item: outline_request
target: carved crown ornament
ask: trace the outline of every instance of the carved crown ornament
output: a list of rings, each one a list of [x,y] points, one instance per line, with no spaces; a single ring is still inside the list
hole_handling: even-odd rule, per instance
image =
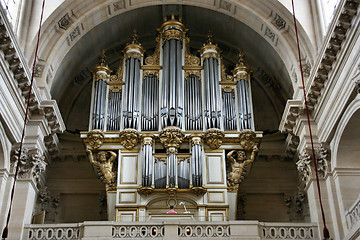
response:
[[[203,46],[199,51],[201,55],[202,59],[212,58],[219,59],[220,57],[221,50],[219,48],[216,44],[214,44],[212,39],[213,37],[210,31],[209,30],[208,36],[207,43],[203,45]]]
[[[136,129],[125,129],[120,133],[119,138],[120,136],[120,142],[126,149],[130,150],[132,149],[139,143],[140,139],[140,135]]]
[[[145,51],[141,45],[138,41],[138,36],[135,29],[134,29],[131,41],[131,43],[127,44],[123,51],[125,58],[126,59],[131,58],[135,58],[141,60],[142,57]]]
[[[203,137],[204,138],[204,142],[212,149],[214,150],[219,148],[222,144],[223,139],[225,135],[220,129],[215,128],[211,128],[206,131]]]
[[[184,38],[185,34],[188,30],[182,22],[182,20],[180,16],[178,21],[177,19],[176,21],[174,14],[172,14],[170,19],[168,21],[167,17],[164,18],[164,22],[158,30],[160,33],[163,40],[163,44],[164,44],[166,40],[176,39],[177,40],[181,40]]]

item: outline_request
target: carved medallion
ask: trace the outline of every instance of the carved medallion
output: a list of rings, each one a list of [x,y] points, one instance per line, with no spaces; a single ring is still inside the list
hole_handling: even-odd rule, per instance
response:
[[[96,149],[102,146],[104,141],[104,135],[102,131],[98,129],[93,129],[95,130],[90,131],[87,136],[88,137],[89,145],[94,149]]]
[[[217,149],[221,146],[224,135],[225,136],[223,132],[220,129],[214,128],[207,130],[204,135],[204,139],[207,145],[212,149]]]
[[[181,143],[182,143],[185,136],[181,129],[177,127],[173,126],[169,126],[169,127],[164,128],[159,135],[160,140],[162,144],[163,144],[165,148],[173,148],[177,149],[179,148]]]
[[[254,131],[247,129],[245,129],[241,131],[239,136],[240,138],[240,145],[247,151],[251,150],[256,145],[255,138],[256,140],[256,135]]]
[[[140,136],[136,129],[124,129],[120,134],[120,142],[126,149],[130,150],[134,148],[138,143],[140,139]]]

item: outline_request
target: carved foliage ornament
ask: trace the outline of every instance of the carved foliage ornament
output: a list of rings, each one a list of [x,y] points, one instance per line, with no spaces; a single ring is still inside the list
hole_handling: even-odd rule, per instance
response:
[[[130,150],[134,148],[138,143],[140,139],[140,136],[136,129],[124,129],[120,134],[120,142],[126,149]]]
[[[163,145],[168,149],[169,148],[173,148],[177,149],[179,148],[181,143],[182,143],[185,136],[181,129],[177,127],[173,126],[169,126],[169,127],[164,128],[159,135],[160,140]]]
[[[184,36],[183,32],[181,30],[175,29],[169,29],[164,32],[163,32],[162,36],[163,40],[163,44],[164,44],[166,40],[176,39],[177,40],[182,40]]]
[[[90,131],[87,135],[89,143],[90,146],[94,149],[96,149],[102,146],[104,142],[104,134],[101,130],[97,129],[93,129],[95,130]]]
[[[224,135],[225,136],[223,132],[219,129],[213,128],[207,130],[204,135],[204,139],[207,145],[212,149],[217,149],[221,146]]]
[[[18,165],[19,170],[18,171],[18,178],[21,179],[31,179],[35,181],[36,183],[40,183],[41,173],[45,171],[47,164],[45,161],[45,157],[44,156],[40,156],[38,152],[32,153],[26,148],[22,148],[19,161],[19,148],[12,150],[11,165],[11,170],[14,174]]]
[[[255,139],[256,141],[256,135],[254,131],[247,129],[245,129],[241,131],[239,136],[240,138],[240,144],[244,150],[249,151],[253,149],[256,144]]]

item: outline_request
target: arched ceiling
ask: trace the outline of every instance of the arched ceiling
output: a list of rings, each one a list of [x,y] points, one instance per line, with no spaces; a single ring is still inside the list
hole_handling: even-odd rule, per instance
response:
[[[206,40],[208,30],[212,31],[215,41],[223,52],[222,55],[228,71],[236,64],[238,51],[240,49],[244,50],[246,60],[254,72],[254,92],[258,92],[254,97],[259,103],[259,108],[254,107],[256,112],[262,113],[270,123],[268,129],[276,129],[286,100],[291,97],[296,85],[290,76],[290,71],[293,67],[292,59],[295,55],[293,51],[287,51],[289,48],[289,24],[277,35],[274,29],[276,24],[261,23],[256,15],[249,14],[253,9],[248,8],[252,3],[242,5],[243,9],[234,5],[220,5],[220,8],[230,7],[231,12],[236,11],[237,17],[232,16],[223,10],[214,10],[194,1],[195,5],[201,6],[150,4],[151,6],[138,7],[123,12],[111,17],[99,14],[105,5],[104,4],[93,10],[96,14],[91,19],[89,12],[80,9],[78,4],[76,11],[82,12],[83,17],[75,19],[74,15],[69,18],[69,31],[63,35],[55,34],[49,37],[50,33],[45,34],[48,38],[42,39],[43,47],[40,51],[40,58],[51,64],[44,68],[47,72],[46,81],[51,89],[51,96],[57,100],[64,119],[69,129],[79,128],[84,131],[88,120],[84,120],[89,108],[89,103],[86,99],[90,92],[90,71],[97,63],[101,49],[106,49],[109,66],[114,70],[117,68],[122,49],[130,39],[133,29],[137,30],[140,41],[149,54],[155,46],[156,29],[161,25],[164,16],[173,14],[182,16],[184,23],[189,30],[191,48],[196,52]],[[261,0],[257,5],[257,15],[262,10],[264,14],[270,9],[265,9],[263,5],[270,4]],[[109,13],[115,10],[115,3],[107,5]],[[45,22],[44,27],[49,28],[51,24]],[[307,44],[304,52],[310,52]],[[271,9],[270,17],[276,14]],[[287,17],[287,10],[281,14]],[[252,25],[258,26],[254,30]],[[61,14],[60,10],[54,13]],[[81,121],[78,116],[82,114]],[[62,31],[57,28],[59,34]],[[116,1],[120,3],[124,1]]]

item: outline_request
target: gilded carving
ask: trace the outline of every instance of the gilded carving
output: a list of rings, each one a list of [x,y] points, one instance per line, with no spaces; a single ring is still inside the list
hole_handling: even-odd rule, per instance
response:
[[[112,75],[110,76],[110,80],[107,84],[109,85],[109,90],[112,92],[121,92],[122,88],[122,84],[123,85],[126,83],[122,81],[123,75],[123,60],[124,59],[120,60],[120,64],[117,70],[117,71],[116,75]]]
[[[137,189],[137,190],[139,194],[147,196],[152,193],[155,189],[152,187],[144,187],[142,186]]]
[[[201,142],[201,138],[199,137],[193,137],[192,139],[191,137],[191,141],[190,139],[192,146],[195,145],[199,145]]]
[[[238,151],[234,150],[230,151],[227,155],[227,159],[229,160],[230,167],[228,172],[227,175],[227,180],[228,190],[231,191],[237,191],[240,183],[243,181],[245,173],[245,167],[253,162],[255,158],[255,154],[259,151],[255,147],[252,151],[250,159],[247,159],[246,151],[242,150],[238,150]],[[234,155],[234,154],[235,152],[237,156],[235,160]]]
[[[97,129],[95,129],[91,131],[87,134],[88,142],[89,140],[89,145],[94,149],[96,149],[102,146],[104,142],[104,134],[101,130]]]
[[[213,128],[207,130],[204,135],[204,139],[207,145],[212,149],[217,149],[221,146],[224,135],[225,136],[223,132],[219,129]]]
[[[140,136],[136,129],[124,129],[120,134],[120,142],[126,149],[130,150],[134,148],[138,143],[140,139]]]
[[[182,31],[177,29],[170,29],[166,30],[166,31],[162,33],[163,43],[164,45],[165,41],[173,39],[179,40],[181,41],[183,39],[184,35]]]
[[[138,36],[135,29],[134,29],[131,42],[130,44],[127,44],[123,51],[125,56],[125,59],[132,58],[136,58],[140,60],[141,61],[142,54],[145,52],[140,43],[138,43]],[[131,50],[138,50],[136,51],[129,51]]]
[[[145,137],[143,140],[143,144],[146,145],[152,145],[153,143],[153,139],[150,137]]]
[[[256,141],[256,135],[254,131],[247,129],[245,129],[241,131],[239,136],[240,138],[240,145],[247,151],[251,150],[256,144],[255,139]]]
[[[109,78],[109,74],[113,71],[106,65],[106,61],[105,50],[103,49],[99,58],[99,62],[101,62],[91,71],[93,75],[93,79],[97,81],[100,80],[100,79],[105,81],[106,80]]]
[[[202,195],[206,193],[207,191],[208,190],[204,187],[191,187],[191,189],[190,187],[191,191],[197,195]]]
[[[203,54],[202,57],[204,60],[208,58],[213,58],[217,59],[221,56],[217,53],[215,52],[207,52]]]
[[[154,52],[153,55],[149,56],[145,58],[145,66],[144,64],[141,68],[143,69],[143,75],[144,77],[153,75],[154,76],[159,77],[159,70],[161,69],[160,62],[160,39],[159,35],[156,39],[157,44]]]
[[[245,62],[244,58],[244,54],[240,49],[239,56],[239,61],[233,71],[232,71],[235,76],[236,80],[239,81],[243,79],[245,80],[249,80],[250,79],[249,72],[249,68]]]
[[[86,151],[89,155],[89,161],[98,168],[98,175],[102,181],[106,184],[106,189],[107,191],[114,190],[115,187],[116,189],[116,173],[113,169],[113,163],[117,156],[117,154],[111,151],[99,151],[97,155],[97,160],[94,160],[94,158],[91,150],[87,149]],[[111,154],[109,158],[107,158],[107,154]]]
[[[167,149],[172,148],[178,149],[183,141],[185,136],[181,129],[177,127],[173,126],[169,126],[169,127],[164,128],[159,135],[160,140],[161,142]]]
[[[126,51],[125,56],[126,59],[131,58],[135,58],[141,60],[142,55],[140,53],[136,52],[127,52]]]

